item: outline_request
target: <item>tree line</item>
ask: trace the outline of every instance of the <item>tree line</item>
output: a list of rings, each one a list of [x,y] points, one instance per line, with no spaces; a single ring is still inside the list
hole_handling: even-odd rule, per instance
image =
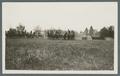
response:
[[[48,39],[59,39],[70,40],[74,40],[75,38],[75,31],[67,29],[69,30],[66,31],[58,29],[50,29],[43,31],[43,34],[41,30],[41,29],[36,28],[34,31],[27,32],[25,28],[25,26],[21,25],[20,25],[15,28],[11,28],[7,31],[6,32],[6,37],[9,38],[35,38],[44,37],[46,35]]]
[[[115,27],[111,26],[107,28],[105,27],[103,27],[100,31],[100,38],[104,39],[106,37],[114,38],[114,28]]]
[[[75,38],[75,31],[71,30],[68,29],[67,31],[59,30],[61,29],[56,30],[54,29],[50,29],[49,31],[48,29],[46,33],[48,38],[51,39],[59,39],[70,40],[74,40]]]
[[[4,33],[6,33],[6,37],[9,38],[29,38],[34,36],[35,34],[31,31],[32,32],[28,32],[25,30],[25,26],[20,25],[15,28],[11,28],[7,31]]]
[[[37,28],[32,31],[28,32],[26,31],[25,26],[21,25],[20,25],[15,28],[11,28],[7,31],[5,33],[7,38],[37,38],[46,36],[48,39],[59,39],[70,40],[74,40],[75,38],[75,34],[76,36],[75,32],[77,31],[71,30],[68,29],[67,31],[59,29],[50,29],[43,31],[42,30]],[[98,31],[99,35],[100,35],[99,38],[104,39],[105,37],[109,37],[114,38],[114,27],[112,26],[108,26],[110,27],[104,27]],[[92,25],[90,28],[90,33],[89,31],[90,35],[91,37],[93,33],[93,30],[94,32]],[[85,29],[86,33],[88,32],[88,29]]]

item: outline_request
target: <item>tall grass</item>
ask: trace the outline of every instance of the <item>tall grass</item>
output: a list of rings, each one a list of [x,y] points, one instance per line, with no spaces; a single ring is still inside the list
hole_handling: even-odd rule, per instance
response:
[[[75,40],[52,40],[34,39],[7,39],[6,42],[6,60],[5,58],[6,64],[6,69],[12,69],[33,70],[113,70],[114,60],[114,43],[113,41],[95,40],[92,41],[84,40],[79,41]]]

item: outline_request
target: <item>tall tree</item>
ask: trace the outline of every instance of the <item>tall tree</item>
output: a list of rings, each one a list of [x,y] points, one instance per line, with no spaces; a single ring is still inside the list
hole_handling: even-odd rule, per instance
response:
[[[92,36],[93,36],[94,32],[94,30],[92,26],[91,26],[89,31],[89,35]]]
[[[107,28],[105,27],[101,29],[100,32],[100,36],[103,40],[105,37],[108,37],[109,32]]]
[[[25,26],[24,26],[20,24],[21,25],[17,26],[17,31],[22,32],[26,31],[25,30]]]
[[[86,28],[84,32],[86,36],[87,34],[88,36],[88,28]]]
[[[114,37],[114,27],[112,26],[111,25],[108,29],[109,33],[109,37],[115,38]]]
[[[20,25],[16,27],[17,29],[18,36],[23,37],[25,36],[25,30],[26,32],[25,27],[26,26],[24,26],[20,24]]]

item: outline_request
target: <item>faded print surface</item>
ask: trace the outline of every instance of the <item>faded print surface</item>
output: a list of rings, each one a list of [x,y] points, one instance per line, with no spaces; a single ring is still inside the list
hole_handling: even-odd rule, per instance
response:
[[[114,2],[95,2],[91,3],[87,2],[80,2],[76,3],[72,2],[74,3],[3,3],[3,25],[5,28],[5,39],[6,43],[5,48],[6,48],[5,53],[5,65],[6,65],[5,69],[10,70],[80,70],[114,70],[114,46],[115,32],[115,28],[117,25],[117,4]]]

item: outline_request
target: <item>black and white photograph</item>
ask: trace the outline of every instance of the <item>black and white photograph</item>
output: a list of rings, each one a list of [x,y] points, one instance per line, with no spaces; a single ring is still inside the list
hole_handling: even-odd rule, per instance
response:
[[[118,25],[117,2],[3,2],[2,5],[2,48],[3,46],[2,53],[2,67],[3,73],[8,74],[48,74],[46,73],[53,74],[117,74],[117,61],[118,51],[117,46],[118,42],[117,39]]]

